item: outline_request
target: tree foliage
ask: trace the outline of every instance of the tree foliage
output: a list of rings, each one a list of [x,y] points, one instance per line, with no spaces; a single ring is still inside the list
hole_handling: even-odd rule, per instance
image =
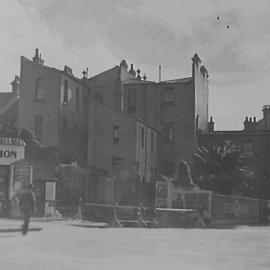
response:
[[[193,176],[196,182],[202,189],[214,191],[214,192],[224,194],[234,194],[251,195],[253,187],[253,172],[250,165],[251,156],[247,154],[243,154],[240,149],[235,149],[230,143],[226,142],[221,146],[214,146],[209,150],[204,147],[198,147],[196,153],[193,154]]]

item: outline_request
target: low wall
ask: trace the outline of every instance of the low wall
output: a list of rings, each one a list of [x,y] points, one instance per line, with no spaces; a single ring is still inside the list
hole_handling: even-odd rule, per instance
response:
[[[233,224],[246,224],[259,223],[260,215],[260,201],[261,200],[247,197],[231,196],[227,195],[215,194],[211,192],[184,192],[185,207],[187,208],[196,209],[200,208],[203,212],[204,217],[210,221],[212,225]]]
[[[211,194],[211,217],[212,223],[217,225],[222,224],[246,224],[259,223],[260,215],[260,200],[252,198],[232,196],[216,194]]]

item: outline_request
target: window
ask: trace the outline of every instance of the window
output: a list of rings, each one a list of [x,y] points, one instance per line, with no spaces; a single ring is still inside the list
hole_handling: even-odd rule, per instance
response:
[[[76,110],[79,111],[80,109],[80,91],[78,87],[76,90]]]
[[[174,165],[171,163],[164,163],[163,166],[163,174],[167,176],[171,176],[174,175]]]
[[[174,124],[172,123],[167,123],[165,124],[164,125],[163,134],[164,142],[167,143],[172,143],[174,140]]]
[[[153,166],[150,166],[150,171],[151,183],[154,183],[155,177],[155,172]]]
[[[173,87],[166,87],[164,90],[164,104],[169,105],[171,105],[175,103],[175,92]]]
[[[155,133],[151,132],[150,142],[151,146],[151,151],[153,154],[154,150],[154,134]]]
[[[95,96],[95,101],[102,104],[103,102],[103,98],[102,94],[96,93]]]
[[[145,128],[143,127],[141,127],[141,148],[144,148],[145,142]]]
[[[128,89],[128,112],[131,113],[135,113],[136,111],[136,89]]]
[[[249,142],[245,143],[243,145],[243,153],[248,154],[253,154],[253,144]]]
[[[66,118],[62,118],[62,131],[63,135],[66,133],[67,129],[67,122]]]
[[[42,142],[43,132],[43,116],[41,115],[35,115],[34,118],[34,132],[36,137],[39,142]]]
[[[113,126],[113,144],[118,144],[119,142],[119,126]]]
[[[68,104],[68,82],[66,79],[64,82],[64,95],[63,100],[64,104]]]
[[[42,85],[42,81],[43,81],[41,77],[39,77],[38,79],[37,77],[35,88],[35,100],[38,101],[43,101],[44,99],[44,91]]]

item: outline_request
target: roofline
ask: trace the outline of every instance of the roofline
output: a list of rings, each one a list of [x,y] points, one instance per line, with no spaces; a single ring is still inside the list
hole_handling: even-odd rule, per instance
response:
[[[237,130],[233,130],[231,131],[215,131],[212,133],[203,133],[198,135],[201,136],[210,136],[227,135],[231,135],[235,136],[240,135],[249,136],[254,135],[258,136],[263,135],[270,135],[270,131],[253,131]]]
[[[135,120],[142,123],[148,127],[152,129],[157,132],[160,132],[157,129],[151,126],[143,120],[127,113],[122,111],[117,110],[113,107],[107,104],[103,103],[101,103],[97,101],[93,98],[91,97],[92,96],[88,97],[91,103],[92,102],[99,104],[101,106],[103,106],[113,111],[123,115],[127,117]]]
[[[48,66],[44,64],[41,65],[41,66],[46,69],[47,69],[60,73],[62,76],[62,74],[78,82],[83,84],[82,80],[78,78],[73,75],[67,73],[63,70],[57,69],[58,68]],[[23,58],[30,62],[30,63],[35,64],[33,61],[28,58],[24,56],[20,56]]]
[[[184,78],[173,79],[169,80],[159,82],[161,83],[167,83],[171,82],[182,83],[190,83],[191,82],[193,77],[186,77]],[[183,80],[188,80],[188,79],[191,81],[180,81]]]
[[[95,75],[94,76],[87,79],[88,81],[93,79],[101,75],[103,75],[103,74],[113,70],[113,69],[118,68],[121,66],[117,65],[100,73]]]

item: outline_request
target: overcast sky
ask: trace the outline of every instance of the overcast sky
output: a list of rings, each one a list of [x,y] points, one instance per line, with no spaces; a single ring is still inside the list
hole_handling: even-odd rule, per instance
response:
[[[9,91],[11,81],[15,73],[19,75],[21,55],[31,58],[36,47],[40,49],[46,65],[62,69],[64,65],[69,65],[73,70],[76,76],[81,77],[81,71],[87,67],[91,76],[119,64],[122,59],[126,59],[128,64],[132,63],[148,76],[149,80],[158,80],[158,65],[162,64],[162,79],[170,79],[191,76],[191,58],[194,53],[198,53],[209,72],[209,81],[210,97],[209,114],[213,116],[217,129],[242,129],[245,116],[262,118],[262,106],[270,103],[270,2],[266,0],[206,0],[202,1],[194,0],[57,0],[0,0],[1,5],[0,10],[0,91]]]

